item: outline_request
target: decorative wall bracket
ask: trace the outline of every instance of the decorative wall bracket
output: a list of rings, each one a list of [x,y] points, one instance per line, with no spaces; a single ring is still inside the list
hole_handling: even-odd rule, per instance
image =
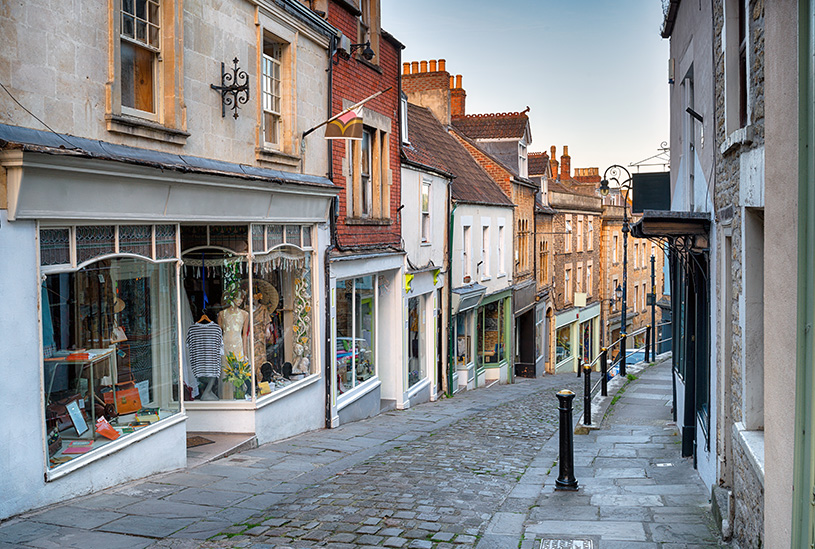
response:
[[[225,69],[225,65],[222,61],[221,66],[222,77],[220,86],[211,83],[211,88],[219,92],[222,97],[222,117],[225,117],[226,110],[227,106],[233,110],[233,117],[237,120],[239,106],[248,102],[249,94],[248,73],[238,68],[238,57],[233,60],[233,67],[229,73]]]

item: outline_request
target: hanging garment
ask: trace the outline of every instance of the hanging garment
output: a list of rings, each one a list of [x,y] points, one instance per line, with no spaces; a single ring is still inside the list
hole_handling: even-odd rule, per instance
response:
[[[207,377],[221,378],[221,357],[224,353],[223,340],[223,334],[219,325],[215,323],[202,324],[196,323],[189,327],[186,338],[192,370],[196,378]]]

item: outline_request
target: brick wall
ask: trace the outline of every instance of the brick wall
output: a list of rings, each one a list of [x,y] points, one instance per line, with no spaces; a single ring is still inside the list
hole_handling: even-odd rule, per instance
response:
[[[347,183],[342,164],[346,161],[346,145],[342,142],[332,143],[333,182],[341,188],[337,229],[338,238],[340,246],[357,246],[372,247],[386,245],[400,247],[401,228],[396,211],[401,201],[400,168],[399,105],[400,49],[390,41],[383,37],[379,42],[378,67],[359,59],[355,55],[348,59],[340,59],[338,64],[333,67],[333,114],[339,113],[344,107],[343,99],[355,103],[390,86],[391,90],[365,104],[365,108],[369,109],[391,119],[391,132],[389,138],[389,158],[391,183],[390,194],[390,221],[386,223],[373,221],[369,224],[353,225],[346,224]],[[358,18],[345,8],[345,3],[330,2],[327,19],[345,35],[353,38],[357,36]]]

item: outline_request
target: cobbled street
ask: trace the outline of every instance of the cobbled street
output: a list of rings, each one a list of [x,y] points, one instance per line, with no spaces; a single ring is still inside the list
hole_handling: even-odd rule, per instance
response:
[[[514,487],[530,462],[558,427],[557,399],[553,394],[564,387],[578,391],[583,381],[569,374],[521,383],[534,386],[532,393],[496,406],[487,405],[469,410],[469,415],[451,424],[371,457],[352,467],[287,497],[271,508],[255,515],[216,538],[229,543],[215,543],[210,546],[235,546],[242,540],[262,541],[269,544],[308,547],[324,543],[331,547],[371,546],[429,548],[472,547],[496,509]],[[372,429],[381,429],[374,420],[369,422]],[[391,416],[401,416],[403,412],[391,412]]]
[[[558,475],[558,406],[555,392],[566,388],[576,392],[574,420],[582,413],[582,379],[566,374],[479,389],[402,411],[393,411],[333,429],[315,431],[175,472],[150,477],[23,515],[0,524],[0,547],[153,548],[300,548],[355,549],[361,547],[420,549],[548,549],[552,548],[609,549],[700,549],[722,545],[711,523],[708,493],[688,459],[680,457],[679,439],[670,417],[670,361],[664,361],[614,385],[620,389],[601,429],[574,437],[577,492],[553,491],[554,480]]]

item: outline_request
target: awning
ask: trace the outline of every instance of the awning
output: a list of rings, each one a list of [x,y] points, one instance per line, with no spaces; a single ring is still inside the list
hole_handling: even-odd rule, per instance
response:
[[[631,236],[638,238],[666,237],[670,238],[694,236],[700,236],[707,237],[710,229],[710,214],[705,212],[695,212],[664,210],[644,210],[641,219],[631,226]]]
[[[461,312],[477,307],[486,293],[486,287],[476,283],[471,285],[459,288],[452,289],[452,307],[451,314],[455,315]]]

